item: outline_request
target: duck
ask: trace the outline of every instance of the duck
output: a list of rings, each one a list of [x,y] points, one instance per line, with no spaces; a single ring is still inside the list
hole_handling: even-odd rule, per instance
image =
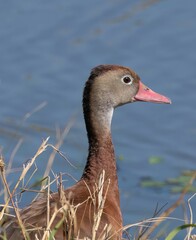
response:
[[[56,240],[83,239],[112,239],[117,240],[122,239],[123,226],[123,222],[121,209],[115,153],[111,135],[111,125],[114,109],[125,104],[139,102],[149,102],[171,104],[171,99],[152,90],[143,84],[139,77],[131,68],[118,65],[103,64],[92,69],[84,87],[83,96],[83,112],[89,146],[86,164],[82,175],[79,181],[74,185],[64,190],[62,186],[58,192],[52,193],[48,197],[44,196],[40,197],[32,202],[31,204],[20,211],[21,220],[25,230],[26,231],[22,231],[16,220],[12,220],[8,225],[5,230],[6,235],[8,240],[25,239],[49,239],[49,236]]]

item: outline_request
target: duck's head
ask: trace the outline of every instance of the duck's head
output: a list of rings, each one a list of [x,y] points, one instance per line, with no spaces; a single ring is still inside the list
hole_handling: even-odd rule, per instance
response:
[[[139,101],[159,103],[163,103],[170,104],[171,100],[164,96],[153,91],[142,83],[138,75],[134,71],[129,68],[121,66],[115,65],[100,65],[92,69],[91,73],[86,85],[84,92],[84,101],[87,96],[90,104],[94,103],[98,107],[103,108],[112,107],[114,108],[118,106],[133,102]]]

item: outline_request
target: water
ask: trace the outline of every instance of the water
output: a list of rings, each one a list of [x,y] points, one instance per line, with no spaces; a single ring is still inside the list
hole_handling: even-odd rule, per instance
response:
[[[165,1],[117,1],[119,0],[93,2],[88,0],[84,2],[72,1],[25,1],[1,1],[0,13],[0,92],[0,142],[1,150],[7,162],[9,161],[12,151],[20,139],[24,140],[14,157],[13,164],[14,168],[20,169],[23,163],[33,156],[43,139],[50,135],[50,143],[56,143],[56,129],[64,127],[74,117],[75,121],[61,148],[70,161],[77,166],[77,170],[70,167],[61,157],[57,157],[53,166],[54,173],[66,172],[78,179],[81,174],[85,161],[87,149],[87,143],[82,114],[81,104],[82,90],[91,68],[102,63],[110,63],[123,65],[131,67],[139,74],[143,82],[154,90],[168,96],[172,99],[173,105],[159,105],[143,103],[137,103],[125,106],[116,110],[113,121],[113,137],[117,156],[123,156],[123,161],[117,161],[122,208],[125,224],[133,223],[152,216],[157,202],[161,206],[167,203],[169,207],[177,198],[179,194],[171,194],[168,188],[157,189],[139,187],[141,178],[149,176],[158,181],[163,181],[170,178],[179,176],[183,170],[195,170],[196,116],[194,107],[196,100],[195,88],[196,84],[196,73],[195,69],[196,55],[196,17],[195,12],[196,4],[195,0],[190,0],[188,4],[183,0]],[[40,177],[47,163],[48,156],[51,151],[50,148],[37,163],[40,170],[36,173],[36,177]],[[148,164],[148,159],[153,156],[158,156],[163,159],[163,163],[155,165]],[[178,208],[172,216],[184,219],[182,209]],[[27,205],[31,198],[27,195],[22,199],[21,206]],[[17,179],[17,173],[9,174],[9,181],[14,183]],[[68,186],[74,182],[70,179],[64,184]],[[196,207],[195,198],[192,202],[192,208]],[[175,221],[172,226],[182,224]],[[29,117],[25,114],[33,112]],[[191,196],[187,194],[186,199]]]

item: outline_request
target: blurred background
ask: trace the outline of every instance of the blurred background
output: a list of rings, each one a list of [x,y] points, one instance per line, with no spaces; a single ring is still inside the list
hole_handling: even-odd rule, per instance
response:
[[[57,155],[52,166],[53,174],[66,173],[77,179],[81,176],[85,164],[88,146],[81,105],[83,87],[91,68],[99,64],[118,64],[130,67],[138,73],[144,83],[155,91],[164,94],[172,99],[172,105],[161,105],[149,103],[137,103],[121,107],[115,111],[112,127],[113,139],[116,151],[122,211],[125,225],[137,222],[152,216],[158,203],[159,208],[167,204],[164,210],[177,200],[181,191],[190,179],[191,172],[196,170],[195,164],[196,152],[196,113],[195,109],[196,95],[196,1],[192,0],[187,1],[177,0],[169,1],[149,0],[67,1],[37,0],[31,1],[1,1],[0,6],[0,152],[4,157],[7,166],[12,163],[12,170],[8,176],[9,183],[13,187],[21,172],[22,166],[35,154],[43,139],[50,136],[49,143],[55,144],[60,131],[71,124],[70,128],[60,149],[76,168],[71,167],[61,156]],[[48,148],[46,152],[41,155],[36,163],[37,169],[32,182],[42,177],[52,150]],[[183,220],[184,214],[188,214],[187,201],[195,192],[195,184],[185,198],[185,207],[178,207],[171,216]],[[25,207],[33,197],[31,193],[25,193],[18,203],[19,207]],[[71,177],[65,176],[64,187],[71,186],[75,182]],[[167,224],[171,228],[183,224],[180,220],[172,220]],[[3,203],[3,188],[0,182],[0,202]],[[192,209],[196,209],[196,197],[191,200]]]

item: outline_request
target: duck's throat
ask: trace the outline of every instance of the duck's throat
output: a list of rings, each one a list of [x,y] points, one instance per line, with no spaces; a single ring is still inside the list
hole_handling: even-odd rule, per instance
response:
[[[104,109],[93,111],[93,109],[85,114],[85,120],[87,131],[89,143],[89,152],[85,169],[82,178],[90,179],[96,181],[104,169],[107,178],[111,178],[112,181],[117,181],[115,155],[111,137],[111,121],[113,112],[113,108],[105,110]]]

